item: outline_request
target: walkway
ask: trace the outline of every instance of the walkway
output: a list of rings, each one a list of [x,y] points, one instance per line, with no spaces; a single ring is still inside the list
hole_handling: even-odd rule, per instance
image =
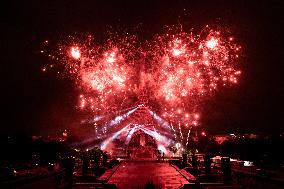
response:
[[[168,163],[146,162],[123,162],[115,172],[110,178],[108,182],[110,184],[117,184],[115,185],[122,189],[135,188],[143,188],[147,182],[153,182],[156,186],[160,186],[160,188],[181,188],[184,184],[189,183],[177,170]]]

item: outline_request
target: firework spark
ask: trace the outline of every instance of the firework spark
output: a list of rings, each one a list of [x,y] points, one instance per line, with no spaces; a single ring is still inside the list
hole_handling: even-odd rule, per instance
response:
[[[158,38],[154,47],[156,53],[153,60],[159,69],[156,70],[154,78],[156,78],[156,82],[152,83],[155,90],[155,96],[158,101],[166,104],[170,107],[177,107],[177,103],[182,108],[188,109],[182,102],[186,102],[191,101],[191,103],[185,103],[191,106],[199,100],[216,90],[218,86],[236,84],[241,71],[237,69],[238,63],[238,52],[241,47],[231,42],[230,38],[223,37],[220,32],[215,32],[210,30],[204,39],[203,38],[186,33],[181,33],[174,35],[167,34]]]
[[[54,68],[59,75],[73,79],[75,87],[80,91],[78,107],[83,110],[92,112],[99,117],[107,112],[112,112],[131,107],[135,104],[142,92],[146,94],[150,102],[152,107],[161,117],[155,115],[156,122],[161,122],[174,131],[179,131],[178,136],[183,139],[183,130],[181,126],[189,129],[199,124],[200,117],[196,108],[202,101],[220,88],[220,86],[227,86],[237,84],[241,73],[238,59],[240,55],[241,47],[234,42],[234,38],[223,31],[211,29],[207,26],[200,34],[196,35],[185,32],[168,32],[162,35],[155,36],[152,41],[148,41],[145,43],[137,43],[137,36],[132,36],[128,35],[117,39],[110,39],[104,43],[97,43],[89,37],[77,44],[75,40],[59,46],[58,50],[50,51],[42,50],[41,52],[48,52],[48,56],[52,59],[51,63],[41,68],[44,72]],[[181,121],[175,129],[172,123],[177,123],[177,120]],[[161,118],[162,116],[166,121]]]
[[[78,47],[72,47],[71,50],[70,55],[71,53],[71,56],[75,59],[79,59],[81,56],[81,54]]]

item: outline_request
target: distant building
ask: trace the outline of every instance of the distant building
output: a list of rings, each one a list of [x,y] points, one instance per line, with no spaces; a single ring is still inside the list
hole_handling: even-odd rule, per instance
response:
[[[213,139],[219,144],[222,144],[223,142],[231,139],[233,137],[230,135],[215,135],[214,137],[213,135]]]
[[[229,140],[233,140],[237,138],[238,138],[240,137],[234,134],[224,134],[222,135],[217,135],[213,136],[213,139],[219,144],[221,144],[225,141]]]
[[[247,138],[253,139],[257,139],[260,137],[258,135],[251,133],[247,134],[244,134],[244,137]]]

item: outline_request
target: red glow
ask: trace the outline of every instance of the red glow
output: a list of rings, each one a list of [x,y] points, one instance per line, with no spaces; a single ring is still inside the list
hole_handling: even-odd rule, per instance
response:
[[[82,56],[81,55],[80,51],[78,47],[71,47],[71,55],[74,59],[78,59]]]
[[[214,38],[212,38],[206,42],[206,46],[210,49],[212,49],[216,48],[216,47],[218,44],[218,40]]]
[[[199,114],[195,114],[194,116],[197,120],[199,118]]]

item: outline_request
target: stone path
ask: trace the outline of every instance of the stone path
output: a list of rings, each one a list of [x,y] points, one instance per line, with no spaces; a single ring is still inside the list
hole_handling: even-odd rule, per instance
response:
[[[146,162],[123,162],[116,171],[110,178],[108,182],[110,184],[116,184],[117,187],[122,189],[135,188],[143,188],[147,182],[153,182],[156,186],[160,186],[160,188],[174,188],[176,189],[181,187],[185,184],[189,183],[177,170],[168,163]]]
[[[108,169],[105,173],[98,178],[98,179],[100,182],[104,182],[104,183],[109,180],[109,179],[118,168],[119,168],[120,164],[116,165],[111,169]]]

